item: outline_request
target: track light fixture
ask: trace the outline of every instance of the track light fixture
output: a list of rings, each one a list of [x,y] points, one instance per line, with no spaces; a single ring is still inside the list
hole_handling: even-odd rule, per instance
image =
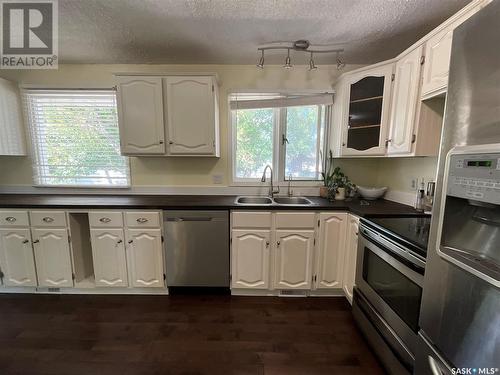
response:
[[[290,49],[288,49],[287,52],[287,56],[285,61],[285,65],[283,66],[285,69],[289,69],[292,68],[290,56]]]
[[[310,44],[309,40],[298,40],[293,42],[275,42],[259,46],[257,51],[261,51],[261,56],[257,67],[262,69],[264,66],[264,51],[273,49],[278,50],[287,50],[287,57],[283,66],[286,70],[292,68],[290,56],[290,50],[301,52],[306,52],[310,53],[309,70],[316,70],[317,68],[313,59],[313,53],[336,53],[337,55],[336,63],[339,70],[343,69],[346,64],[340,57],[340,53],[344,51],[343,49],[335,48],[335,46],[316,45],[316,46]]]
[[[265,68],[264,67],[264,50],[261,50],[262,53],[258,64],[256,66],[261,69]]]
[[[313,52],[311,52],[309,63],[309,71],[315,70],[317,69],[317,65],[316,67],[313,59]]]

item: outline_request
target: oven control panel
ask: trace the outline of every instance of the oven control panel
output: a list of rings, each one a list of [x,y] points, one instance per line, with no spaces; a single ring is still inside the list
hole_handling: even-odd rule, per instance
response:
[[[461,198],[477,200],[496,204],[500,204],[500,152],[496,153],[458,154],[449,155],[449,172],[448,179],[447,194],[453,196]]]

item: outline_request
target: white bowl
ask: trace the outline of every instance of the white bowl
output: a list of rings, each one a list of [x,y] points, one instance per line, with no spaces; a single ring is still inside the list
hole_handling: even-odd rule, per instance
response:
[[[369,187],[357,186],[357,190],[361,196],[365,199],[370,200],[375,200],[382,197],[386,192],[388,188],[386,187]]]

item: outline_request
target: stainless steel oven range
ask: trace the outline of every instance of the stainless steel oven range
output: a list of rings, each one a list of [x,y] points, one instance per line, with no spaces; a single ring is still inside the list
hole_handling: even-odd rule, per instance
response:
[[[366,338],[390,374],[410,374],[413,370],[418,336],[420,307],[422,294],[427,242],[430,223],[430,217],[409,217],[361,219],[356,276],[356,285],[353,306],[353,312],[355,319]]]

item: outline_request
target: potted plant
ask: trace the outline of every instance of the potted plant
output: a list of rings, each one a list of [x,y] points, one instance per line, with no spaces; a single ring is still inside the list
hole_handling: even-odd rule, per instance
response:
[[[332,181],[334,172],[333,161],[334,161],[332,152],[330,150],[328,159],[326,160],[325,165],[325,171],[321,173],[323,180],[323,185],[320,189],[320,196],[324,198],[328,198],[329,196],[329,187]],[[320,155],[322,155],[321,152]]]
[[[328,180],[328,198],[331,200],[344,200],[346,197],[346,190],[349,192],[356,189],[356,185],[351,182],[348,177],[342,172],[340,167],[336,167]]]

